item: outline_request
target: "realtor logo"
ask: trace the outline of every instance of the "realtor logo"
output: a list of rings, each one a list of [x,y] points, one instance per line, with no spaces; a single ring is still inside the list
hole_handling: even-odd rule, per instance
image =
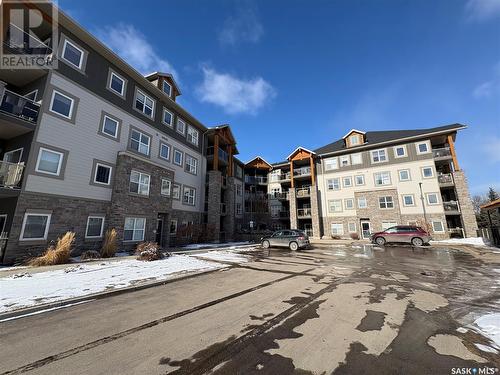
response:
[[[58,45],[57,19],[58,15],[56,4],[49,0],[32,0],[28,2],[17,0],[0,0],[0,40],[1,44],[0,53],[0,69],[57,69],[57,60],[54,55],[54,46]]]

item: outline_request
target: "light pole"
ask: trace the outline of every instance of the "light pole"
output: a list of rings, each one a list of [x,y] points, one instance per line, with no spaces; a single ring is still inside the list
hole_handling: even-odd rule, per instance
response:
[[[425,205],[424,197],[422,189],[422,182],[419,183],[420,192],[421,196],[420,197],[422,204],[424,217],[425,225],[427,225],[427,216],[426,212]]]

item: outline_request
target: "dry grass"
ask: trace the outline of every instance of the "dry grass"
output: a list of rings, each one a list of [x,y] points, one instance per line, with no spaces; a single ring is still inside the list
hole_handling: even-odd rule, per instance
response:
[[[67,232],[64,236],[58,239],[56,244],[54,247],[53,245],[48,248],[43,255],[32,259],[28,261],[28,265],[33,266],[46,266],[60,264],[65,264],[69,261],[72,248],[75,238],[75,232]]]
[[[82,253],[80,257],[82,261],[83,260],[96,259],[101,258],[101,256],[99,252],[94,250],[87,250]]]
[[[117,241],[117,233],[115,229],[114,228],[112,229],[108,229],[106,232],[105,237],[102,248],[100,253],[101,257],[106,258],[114,257],[116,253],[118,248]]]
[[[150,261],[159,260],[163,258],[164,256],[159,247],[157,243],[153,242],[143,242],[138,244],[136,250],[137,260]]]

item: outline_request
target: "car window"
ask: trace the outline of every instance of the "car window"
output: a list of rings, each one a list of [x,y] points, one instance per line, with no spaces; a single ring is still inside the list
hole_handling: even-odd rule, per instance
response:
[[[291,236],[292,234],[292,232],[290,231],[283,231],[282,234],[284,236]]]
[[[392,227],[387,229],[386,228],[385,233],[395,233],[397,232],[397,228],[396,227]]]
[[[273,237],[278,237],[282,235],[282,233],[280,230],[279,232],[275,232],[272,236]]]

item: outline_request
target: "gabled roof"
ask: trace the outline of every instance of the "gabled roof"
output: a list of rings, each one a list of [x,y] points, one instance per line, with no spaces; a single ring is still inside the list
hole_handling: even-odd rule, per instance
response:
[[[343,139],[347,138],[350,134],[354,132],[365,135],[367,133],[356,129],[351,129],[343,138]]]
[[[234,155],[237,155],[239,152],[236,146],[236,140],[231,130],[231,129],[230,125],[226,124],[223,124],[211,127],[208,128],[207,133],[212,134],[210,133],[214,133],[218,131],[224,131],[228,133],[229,140],[233,143],[234,147]]]
[[[152,81],[156,79],[161,76],[161,77],[165,77],[170,79],[172,82],[174,86],[174,90],[178,92],[176,93],[179,95],[181,95],[181,91],[172,74],[163,72],[152,72],[144,77],[150,81]]]
[[[485,209],[500,208],[500,199],[497,199],[481,206],[480,207],[481,209]]]
[[[244,164],[246,165],[250,164],[255,161],[260,161],[266,164],[271,170],[272,166],[272,165],[265,160],[265,159],[260,156],[257,156],[255,157],[249,161]]]
[[[306,152],[314,155],[317,154],[313,151],[307,149],[301,146],[299,146],[287,157],[287,161],[288,160],[298,152],[302,150],[302,151],[306,151]]]
[[[407,130],[374,131],[369,131],[365,133],[365,144],[359,146],[348,148],[351,150],[363,148],[385,143],[411,138],[419,138],[429,135],[434,135],[438,133],[445,133],[465,129],[467,125],[459,124],[455,124],[432,128],[425,129]],[[345,146],[344,137],[334,142],[314,150],[315,153],[320,154],[326,154],[339,152],[347,150]]]

